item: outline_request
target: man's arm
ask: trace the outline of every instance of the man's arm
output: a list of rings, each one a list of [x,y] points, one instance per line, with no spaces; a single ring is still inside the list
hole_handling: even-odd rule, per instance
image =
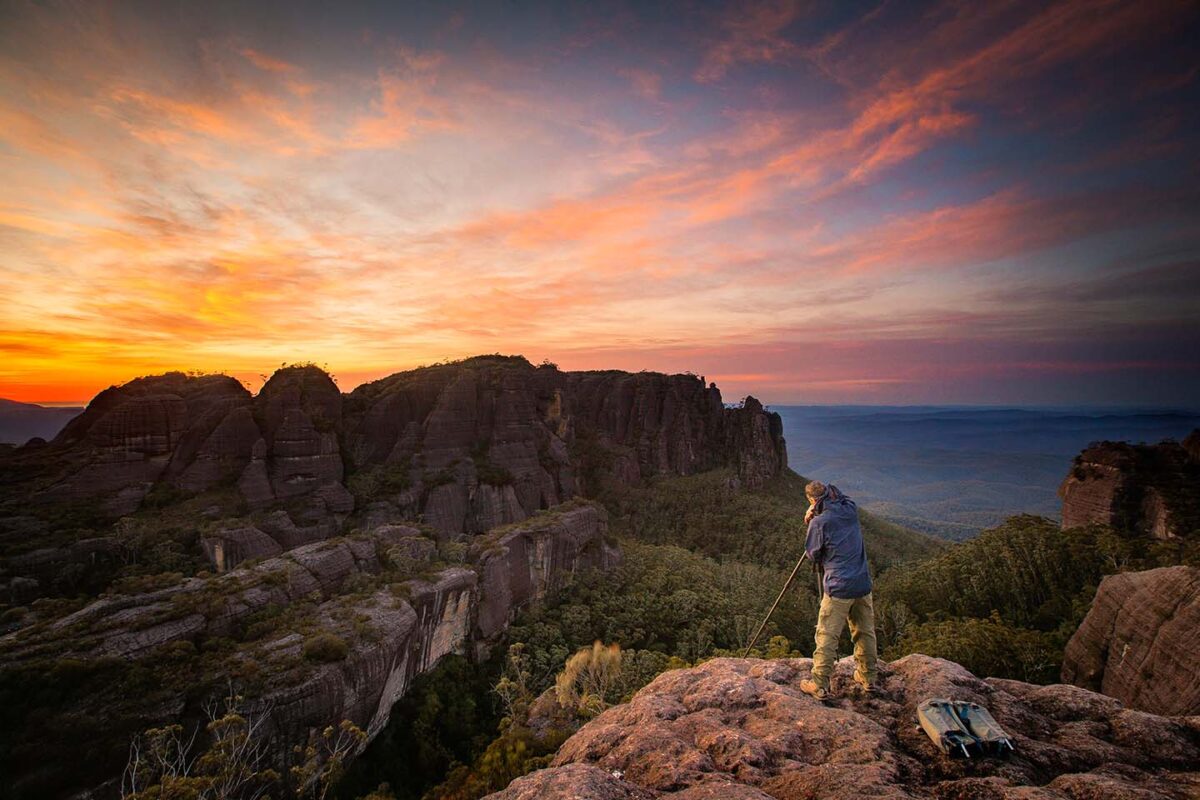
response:
[[[808,527],[805,548],[807,554],[811,562],[816,565],[821,565],[823,561],[824,538],[822,520],[819,518],[812,518],[808,523]]]

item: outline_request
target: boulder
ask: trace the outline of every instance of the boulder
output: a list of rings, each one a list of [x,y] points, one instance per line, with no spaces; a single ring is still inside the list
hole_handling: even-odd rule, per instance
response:
[[[1067,800],[1077,798],[1192,798],[1200,784],[1200,729],[1194,721],[1125,710],[1119,702],[1070,686],[1035,686],[1014,681],[981,680],[955,663],[913,654],[884,669],[880,694],[868,697],[851,692],[853,660],[840,661],[833,677],[835,699],[822,704],[800,691],[798,683],[811,675],[811,660],[715,659],[694,668],[665,672],[626,703],[608,710],[584,726],[561,746],[550,767],[516,781],[489,800],[563,799],[580,797],[773,800],[885,798],[971,798]],[[1010,758],[952,759],[942,754],[916,724],[915,705],[930,696],[947,696],[985,704],[1013,739],[1017,750]]]
[[[279,543],[265,532],[251,525],[235,525],[214,530],[207,533],[201,538],[201,544],[207,556],[217,572],[224,572],[247,560],[265,558],[279,555],[283,550]]]
[[[1181,715],[1200,715],[1200,567],[1177,566],[1132,573],[1123,573],[1106,577],[1101,583],[1089,612],[1065,649],[1062,680],[1113,697],[1131,707],[1158,714]]]

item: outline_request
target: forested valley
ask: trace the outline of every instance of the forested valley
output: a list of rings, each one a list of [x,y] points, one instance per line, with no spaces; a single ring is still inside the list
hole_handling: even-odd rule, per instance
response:
[[[635,487],[606,485],[600,495],[625,556],[622,565],[608,574],[585,572],[547,602],[522,612],[488,662],[475,665],[455,656],[419,680],[397,708],[389,727],[352,766],[339,788],[341,798],[356,798],[385,782],[399,800],[467,800],[500,789],[514,778],[546,764],[570,733],[609,704],[623,701],[663,671],[742,651],[802,552],[805,478],[788,469],[757,492],[740,489],[727,470],[684,477],[663,477]],[[890,660],[914,652],[953,659],[974,673],[1041,683],[1057,682],[1064,645],[1086,612],[1101,576],[1113,572],[1200,561],[1195,548],[1184,543],[1147,545],[1145,538],[1098,525],[1063,531],[1052,520],[1023,514],[965,543],[948,544],[860,511],[875,587],[876,620],[882,657]],[[815,576],[806,564],[751,654],[763,657],[809,656],[819,597]],[[563,689],[568,681],[585,686],[589,693]],[[849,635],[844,633],[839,653],[850,654]]]

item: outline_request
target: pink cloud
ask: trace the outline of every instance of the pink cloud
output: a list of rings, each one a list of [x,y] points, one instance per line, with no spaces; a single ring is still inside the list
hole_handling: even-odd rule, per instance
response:
[[[798,16],[799,4],[793,0],[755,0],[733,4],[722,23],[724,36],[708,49],[694,76],[698,82],[709,83],[721,80],[732,66],[740,63],[769,62],[784,60],[797,52],[796,46],[783,36],[783,32]]]

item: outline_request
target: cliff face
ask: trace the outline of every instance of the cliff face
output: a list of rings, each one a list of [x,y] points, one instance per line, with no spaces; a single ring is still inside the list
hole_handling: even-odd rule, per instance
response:
[[[101,392],[80,415],[65,426],[42,457],[61,462],[69,474],[33,495],[36,501],[47,504],[101,497],[104,510],[116,517],[134,511],[159,478],[195,489],[207,488],[225,477],[225,471],[236,470],[254,442],[246,437],[247,428],[232,432],[226,418],[242,419],[252,397],[236,380],[223,376],[192,377],[177,372],[140,379]]]
[[[1200,568],[1180,566],[1110,576],[1102,581],[1090,611],[1066,647],[1062,672],[1063,681],[1112,696],[1132,707],[1159,714],[1200,715]]]
[[[1200,432],[1193,432],[1183,443],[1165,442],[1154,445],[1133,445],[1124,443],[1104,442],[1090,446],[1079,455],[1059,491],[1063,501],[1063,529],[1094,523],[1109,525],[1122,530],[1141,533],[1164,539],[1187,535],[1200,526],[1200,453],[1197,446]]]
[[[612,372],[573,373],[497,355],[399,373],[342,395],[328,375],[315,367],[281,368],[254,397],[230,377],[173,374],[139,379],[103,392],[48,445],[14,450],[0,460],[0,592],[23,607],[0,628],[0,672],[36,682],[42,670],[77,670],[64,692],[90,691],[64,704],[63,718],[45,709],[14,709],[13,731],[29,726],[31,735],[3,741],[1,769],[30,797],[62,785],[62,763],[79,764],[83,773],[119,769],[118,757],[77,742],[34,758],[20,758],[23,742],[56,742],[76,718],[110,720],[104,741],[126,743],[131,733],[168,720],[196,720],[200,703],[232,678],[266,724],[273,751],[285,757],[312,732],[347,717],[375,736],[414,677],[449,652],[479,654],[507,627],[520,607],[559,587],[581,568],[609,568],[620,555],[606,540],[603,512],[576,499],[609,484],[728,466],[743,486],[758,486],[787,466],[781,421],[750,397],[739,408],[725,408],[718,390],[694,376]],[[101,593],[107,594],[68,615],[61,598]],[[179,571],[196,572],[205,557],[217,576],[179,579]],[[311,642],[321,632],[335,640]]]
[[[607,541],[604,510],[586,503],[493,533],[461,566],[435,567],[436,544],[415,528],[383,525],[369,534],[303,545],[264,562],[207,579],[195,578],[148,593],[103,598],[52,624],[0,637],[0,657],[8,669],[52,661],[87,664],[122,659],[133,670],[159,668],[164,659],[195,652],[212,653],[205,662],[176,662],[177,674],[155,689],[144,706],[137,697],[118,716],[107,699],[84,698],[73,712],[151,724],[195,714],[195,690],[234,675],[248,686],[246,712],[264,718],[263,734],[281,766],[296,745],[303,745],[311,732],[350,718],[373,738],[387,724],[391,710],[416,675],[430,669],[445,655],[483,649],[502,631],[520,607],[554,589],[580,570],[612,568],[621,554]],[[22,770],[73,763],[82,770],[117,771],[121,765],[88,763],[90,752],[43,753],[40,764],[14,768],[13,785],[29,794],[51,785]],[[346,645],[343,656],[314,659],[307,646],[314,636],[335,637]],[[24,734],[36,738],[51,720],[31,719]]]
[[[232,568],[240,558],[269,556],[351,526],[368,529],[384,523],[427,523],[445,538],[482,533],[593,490],[604,480],[631,482],[662,473],[685,475],[719,466],[734,466],[743,485],[758,486],[787,466],[780,419],[751,397],[740,408],[724,408],[719,391],[694,376],[612,372],[567,373],[549,366],[535,367],[520,357],[482,357],[395,374],[342,395],[328,375],[314,367],[288,367],[277,372],[254,398],[230,377],[191,377],[178,373],[142,379],[103,392],[45,449],[25,456],[38,459],[51,477],[22,490],[44,505],[93,499],[112,517],[133,513],[158,488],[194,493],[231,485],[249,510],[283,509],[288,517],[252,531],[241,522],[213,535],[206,549],[217,568]]]
[[[400,486],[375,493],[371,514],[409,519],[419,515],[443,534],[475,533],[525,518],[534,511],[596,488],[587,484],[606,478],[629,483],[660,473],[685,475],[718,466],[735,465],[746,484],[757,485],[787,466],[780,420],[751,399],[745,409],[725,409],[718,391],[692,376],[612,372],[568,373],[547,366],[535,368],[522,359],[483,358],[402,373],[360,387],[347,397],[347,452],[360,476],[390,476]]]
[[[810,659],[772,661],[717,659],[694,668],[664,673],[625,704],[608,710],[576,732],[559,750],[551,767],[514,781],[506,790],[489,796],[493,800],[554,800],[583,797],[611,800],[749,800],[958,798],[964,800],[1038,800],[1194,798],[1200,790],[1200,719],[1163,717],[1125,709],[1117,700],[1070,686],[1036,686],[1015,681],[977,678],[955,663],[913,654],[889,665],[880,695],[870,698],[848,696],[822,704],[802,693],[797,685],[811,673]],[[984,704],[1012,737],[1016,751],[1009,759],[986,758],[968,761],[944,757],[916,725],[915,706],[928,697],[951,697]],[[839,664],[833,679],[835,689],[849,691],[853,666],[848,658]]]

